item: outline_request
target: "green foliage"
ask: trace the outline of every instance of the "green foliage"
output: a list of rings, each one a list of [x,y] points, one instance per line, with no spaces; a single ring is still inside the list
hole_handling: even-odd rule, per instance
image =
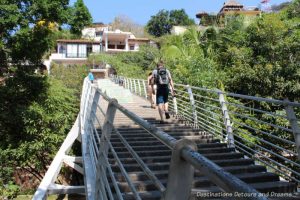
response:
[[[156,15],[152,16],[151,17],[146,26],[147,32],[152,35],[156,37],[159,37],[163,35],[170,34],[171,32],[172,25],[169,22],[169,11],[164,10],[160,10]]]
[[[21,75],[16,76],[7,82],[7,85],[0,88],[1,98],[1,107],[0,124],[2,128],[0,134],[2,139],[0,143],[0,154],[1,172],[4,176],[0,180],[5,183],[11,179],[11,171],[17,167],[30,173],[40,179],[42,173],[46,170],[58,148],[75,119],[78,109],[77,101],[74,95],[74,91],[69,89],[65,88],[62,82],[51,78],[34,76],[29,76],[24,74],[22,78]],[[34,84],[37,87],[33,94],[32,85],[29,89],[23,87],[19,88],[22,81],[30,84]],[[42,85],[45,87],[40,87]]]
[[[11,64],[20,64],[21,62],[24,67],[24,63],[29,63],[28,68],[33,68],[32,71],[37,68],[38,68],[41,63],[42,56],[53,44],[51,40],[49,39],[54,29],[55,24],[60,24],[66,22],[66,13],[68,9],[68,0],[47,0],[43,1],[15,0],[1,0],[0,3],[0,58],[0,76],[4,75],[8,76]]]
[[[144,46],[140,46],[140,50],[137,52],[129,52],[121,53],[113,55],[105,54],[100,54],[93,56],[93,55],[89,57],[90,60],[95,59],[93,60],[97,63],[109,63],[117,72],[120,75],[137,78],[146,78],[148,73],[153,70],[156,66],[157,61],[160,56],[160,54],[157,48],[149,46],[150,45],[146,45]]]
[[[156,15],[152,16],[151,17],[146,26],[146,29],[148,33],[156,37],[160,37],[167,34],[170,34],[173,26],[181,25],[182,26],[187,26],[195,24],[194,20],[190,19],[184,10],[185,9],[180,9],[182,10],[173,10],[169,11],[165,10],[160,10]]]
[[[84,79],[87,75],[89,71],[89,67],[82,65],[72,65],[70,66],[58,65],[54,63],[51,66],[51,76],[56,79],[61,81],[64,85],[65,87],[73,90],[75,94],[77,100],[79,103],[82,88],[82,84]]]
[[[0,196],[1,200],[3,197],[3,199],[7,198],[8,199],[12,199],[16,197],[18,192],[19,192],[20,189],[19,186],[15,185],[12,181],[10,181],[6,184],[4,184],[1,180],[0,178]]]
[[[81,30],[86,26],[91,24],[92,22],[92,18],[90,13],[88,9],[85,5],[83,1],[84,0],[77,0],[75,3],[73,8],[71,8],[71,16],[69,19],[68,23],[71,27],[70,29],[71,33],[75,34],[76,35],[81,35]]]
[[[239,28],[241,38],[236,36],[237,40],[236,40],[220,51],[221,55],[220,64],[227,67],[229,77],[227,80],[227,87],[232,91],[244,94],[266,96],[270,96],[282,99],[289,97],[292,100],[299,99],[300,85],[299,80],[300,70],[298,65],[300,57],[299,54],[299,43],[295,42],[300,40],[299,27],[295,28],[293,23],[287,23],[287,21],[282,20],[281,16],[277,14],[267,14],[257,20],[244,30]],[[235,36],[236,32],[228,37]],[[228,32],[223,34],[227,37]]]
[[[42,62],[42,58],[49,49],[54,46],[54,39],[58,33],[56,30],[59,25],[66,23],[69,0],[63,0],[28,1],[14,0],[10,1],[4,0],[0,0],[0,72],[0,77],[5,76],[5,82],[0,84],[0,135],[1,139],[0,144],[0,195],[12,199],[19,189],[15,184],[13,178],[13,173],[17,168],[23,172],[30,173],[40,180],[42,176],[57,150],[66,134],[69,130],[75,119],[78,109],[78,98],[74,90],[69,89],[60,81],[33,72],[40,67]]]
[[[162,43],[162,49],[161,47],[162,56],[165,61],[166,65],[171,71],[175,82],[180,83],[193,85],[198,86],[212,87],[216,87],[218,82],[223,75],[222,73],[217,71],[216,63],[210,58],[206,57],[202,48],[201,49],[200,40],[201,34],[194,29],[189,29],[184,35],[180,36],[171,36],[165,37]]]
[[[171,25],[174,26],[174,25],[176,26],[180,25],[179,26],[193,25],[195,24],[194,20],[189,18],[184,9],[179,9],[181,10],[171,10],[169,16]]]

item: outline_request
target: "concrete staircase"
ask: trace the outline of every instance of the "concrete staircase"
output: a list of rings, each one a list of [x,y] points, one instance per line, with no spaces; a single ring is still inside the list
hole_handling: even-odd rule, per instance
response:
[[[185,125],[182,121],[172,118],[165,124],[159,124],[158,111],[150,108],[150,103],[144,99],[133,95],[129,102],[122,94],[118,96],[119,92],[113,92],[113,94],[106,90],[107,94],[120,100],[119,102],[128,109],[161,129],[177,139],[187,138],[196,142],[198,147],[198,152],[205,156],[227,171],[233,174],[259,191],[265,193],[271,192],[282,193],[296,192],[296,184],[280,180],[278,175],[267,171],[264,166],[256,165],[254,160],[247,158],[241,153],[232,148],[228,148],[226,144],[222,143],[212,135],[202,130],[194,129]],[[117,129],[141,158],[160,180],[166,186],[171,155],[171,151],[163,144],[129,119],[117,110],[114,124]],[[135,186],[142,199],[152,200],[161,198],[161,194],[153,183],[142,170],[121,141],[114,132],[111,137],[111,142],[113,146]],[[196,170],[194,175],[193,188],[195,194],[191,194],[191,199],[196,199],[196,192],[219,192],[222,190],[215,185],[200,171]],[[125,199],[134,199],[131,191],[116,162],[111,153],[109,153],[109,161],[121,191]],[[115,91],[124,90],[121,87],[104,80],[98,83],[101,88],[113,87]],[[299,199],[296,197],[291,198],[281,198],[284,199]],[[106,105],[102,103],[101,106],[105,109]],[[127,95],[128,91],[122,91]],[[112,191],[114,189],[111,183]]]

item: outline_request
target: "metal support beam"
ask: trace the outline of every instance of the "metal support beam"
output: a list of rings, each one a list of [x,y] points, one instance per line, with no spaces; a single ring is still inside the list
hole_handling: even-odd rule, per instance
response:
[[[192,184],[194,176],[194,167],[188,162],[181,158],[181,152],[184,147],[189,147],[193,149],[195,151],[197,151],[197,146],[193,141],[185,139],[182,139],[177,141],[173,150],[172,149],[172,154],[169,172],[168,177],[167,188],[163,195],[164,195],[163,199],[166,200],[178,200],[189,199],[192,187]]]
[[[146,85],[144,80],[141,82],[143,83],[143,87],[145,95],[146,100],[148,98],[147,89]]]
[[[69,166],[81,174],[84,174],[84,171],[82,167],[77,164],[73,161],[69,159],[64,158],[63,162],[67,165]]]
[[[84,194],[85,192],[85,186],[67,186],[56,184],[51,184],[49,188],[49,192],[47,193],[52,194]]]

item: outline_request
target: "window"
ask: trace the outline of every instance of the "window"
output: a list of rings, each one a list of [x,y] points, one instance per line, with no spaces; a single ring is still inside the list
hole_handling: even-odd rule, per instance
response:
[[[125,49],[125,45],[117,45],[117,49]]]
[[[83,58],[87,57],[87,45],[85,44],[79,44],[78,47],[78,58]]]
[[[135,46],[134,45],[130,45],[130,50],[135,50]]]
[[[101,37],[103,35],[103,31],[96,31],[95,35],[96,33],[96,37]]]
[[[60,45],[59,48],[59,52],[57,53],[64,54],[66,53],[66,47],[64,45]]]
[[[115,49],[115,45],[113,45],[109,44],[108,47],[108,49]]]
[[[78,45],[76,44],[67,44],[67,57],[72,58],[78,57],[77,56],[77,51]]]

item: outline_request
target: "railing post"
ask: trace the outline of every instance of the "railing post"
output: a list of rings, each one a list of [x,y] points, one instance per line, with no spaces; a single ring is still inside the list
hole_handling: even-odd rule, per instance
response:
[[[233,131],[230,118],[229,116],[228,109],[226,104],[224,95],[222,91],[218,91],[220,105],[221,105],[222,112],[223,116],[224,124],[226,128],[227,136],[226,140],[228,144],[229,147],[234,147],[234,140]]]
[[[138,78],[137,82],[138,81],[139,95],[142,96],[141,93],[141,89],[140,80]]]
[[[132,92],[133,89],[132,79],[130,77],[129,81],[130,79],[130,90],[132,93],[133,91]]]
[[[145,95],[146,100],[148,97],[146,85],[144,80],[141,82],[143,82],[143,86]]]
[[[109,104],[107,110],[103,126],[102,131],[100,148],[100,152],[103,152],[105,156],[107,156],[108,146],[109,146],[107,142],[108,141],[110,140],[111,133],[113,129],[113,123],[116,111],[116,106],[115,108],[114,103],[118,103],[116,99],[112,99]]]
[[[134,93],[137,94],[136,81],[136,79],[133,79],[134,83]]]
[[[176,114],[177,116],[178,112],[177,101],[176,97],[173,97],[173,102],[175,115]]]
[[[194,126],[197,126],[197,114],[195,105],[194,96],[192,92],[192,90],[190,86],[188,85],[186,86],[187,90],[187,91],[189,95],[191,107],[193,115],[193,118]]]
[[[127,78],[123,77],[123,88],[126,89],[126,83],[127,85],[126,80],[126,79]]]
[[[289,103],[287,102],[291,102],[287,99],[285,99],[286,104],[285,107],[286,114],[290,124],[294,137],[295,142],[296,144],[296,148],[298,155],[298,160],[300,160],[300,130],[297,119],[295,112],[292,106],[287,104]]]
[[[183,159],[182,160],[181,153],[183,148],[188,147],[192,148],[193,150],[197,151],[197,146],[193,141],[185,139],[182,139],[177,141],[173,150],[172,149],[172,154],[169,172],[168,177],[167,187],[166,190],[163,195],[163,200],[178,200],[189,199],[191,192],[192,184],[194,177],[194,167],[188,162]]]

